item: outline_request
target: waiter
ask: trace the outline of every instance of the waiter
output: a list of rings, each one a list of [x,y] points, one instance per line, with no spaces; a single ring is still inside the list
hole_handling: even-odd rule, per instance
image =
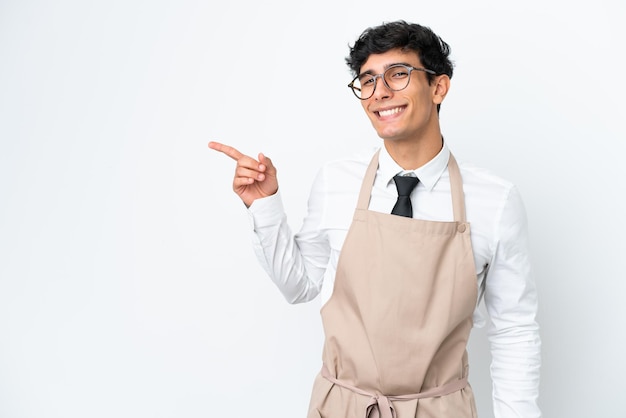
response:
[[[536,321],[537,299],[530,267],[526,219],[523,203],[516,186],[486,170],[458,164],[443,139],[439,121],[439,110],[448,92],[453,71],[448,44],[426,27],[401,20],[366,29],[352,47],[346,61],[355,77],[349,84],[382,141],[383,145],[322,166],[309,194],[308,213],[299,232],[293,235],[287,223],[273,162],[261,153],[256,160],[227,145],[211,142],[208,146],[237,160],[233,188],[248,208],[254,226],[255,248],[260,262],[290,303],[307,302],[321,294],[325,339],[320,370],[314,384],[307,418],[379,417],[384,418],[461,418],[477,416],[473,394],[468,379],[469,368],[466,348],[471,328],[487,323],[492,357],[493,405],[496,418],[542,416],[537,404],[540,361],[540,338]],[[484,319],[477,307],[483,300],[489,317]]]

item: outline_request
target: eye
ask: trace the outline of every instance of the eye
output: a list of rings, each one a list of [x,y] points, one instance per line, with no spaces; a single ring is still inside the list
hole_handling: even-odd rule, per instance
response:
[[[405,78],[409,75],[409,71],[406,68],[402,67],[393,67],[388,70],[390,74],[389,75],[390,78],[395,79],[400,79]]]
[[[363,75],[359,80],[362,86],[366,86],[371,85],[375,82],[375,77],[374,77],[370,75]]]

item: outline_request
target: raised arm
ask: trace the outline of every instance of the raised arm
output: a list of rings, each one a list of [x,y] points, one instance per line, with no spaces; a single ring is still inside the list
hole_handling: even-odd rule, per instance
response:
[[[246,205],[253,222],[253,243],[256,256],[263,267],[289,303],[300,303],[312,300],[319,294],[330,251],[326,235],[318,228],[322,218],[323,200],[317,192],[309,203],[309,213],[298,238],[294,237],[288,223],[278,188],[275,168],[269,158],[260,153],[257,160],[243,154],[234,148],[217,142],[209,142],[209,148],[223,153],[237,162],[233,184],[233,189]]]
[[[225,154],[237,162],[233,182],[233,190],[242,200],[248,208],[257,199],[269,196],[274,194],[278,191],[277,172],[270,159],[261,153],[258,154],[258,160],[243,154],[233,147],[213,141],[207,145],[212,149]]]

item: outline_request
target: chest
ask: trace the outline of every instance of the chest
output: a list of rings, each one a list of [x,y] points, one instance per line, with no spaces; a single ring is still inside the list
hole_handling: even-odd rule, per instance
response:
[[[343,193],[335,193],[327,199],[327,209],[322,217],[322,230],[329,244],[331,250],[330,265],[335,268],[337,261],[353,219],[357,196],[347,191]],[[493,255],[494,225],[496,217],[493,209],[489,204],[467,197],[467,213],[471,231],[470,235],[477,273],[482,273],[489,263]],[[446,188],[430,191],[418,189],[411,196],[415,218],[424,220],[445,222],[453,220],[451,200],[449,192]],[[386,189],[373,189],[368,210],[389,214],[396,200],[395,190],[390,192]]]

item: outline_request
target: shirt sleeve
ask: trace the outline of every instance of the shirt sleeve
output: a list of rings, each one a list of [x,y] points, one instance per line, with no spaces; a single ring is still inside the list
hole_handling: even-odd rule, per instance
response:
[[[514,186],[509,191],[501,212],[500,220],[497,225],[495,249],[486,278],[485,297],[485,305],[490,318],[487,333],[492,353],[491,374],[493,385],[493,405],[495,418],[536,418],[542,416],[537,403],[538,397],[541,361],[539,328],[536,321],[537,303],[537,293],[531,269],[528,232],[525,208],[518,190]]]
[[[253,248],[261,265],[289,303],[301,303],[313,300],[320,293],[324,275],[329,259],[330,247],[326,236],[321,227],[323,216],[325,186],[321,172],[314,182],[308,202],[308,212],[300,231],[294,235],[287,221],[280,192],[266,198],[255,200],[248,210],[253,228]]]

